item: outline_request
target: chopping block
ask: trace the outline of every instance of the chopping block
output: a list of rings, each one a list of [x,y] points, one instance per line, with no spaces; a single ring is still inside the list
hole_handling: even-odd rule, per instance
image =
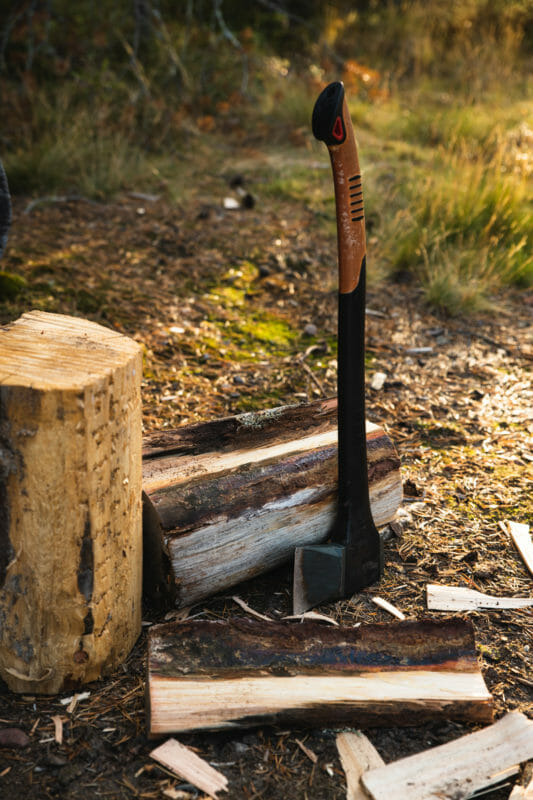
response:
[[[141,423],[142,350],[136,342],[114,331],[78,318],[35,311],[0,329],[0,676],[13,691],[28,693],[56,693],[99,678],[123,662],[140,633],[142,580]]]

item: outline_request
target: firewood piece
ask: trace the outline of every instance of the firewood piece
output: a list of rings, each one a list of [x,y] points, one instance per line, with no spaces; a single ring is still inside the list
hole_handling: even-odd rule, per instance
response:
[[[468,620],[452,618],[448,620],[362,625],[356,628],[326,626],[315,622],[289,623],[236,619],[229,621],[189,621],[152,626],[149,634],[147,695],[148,731],[152,735],[191,730],[248,727],[259,724],[308,724],[409,725],[438,717],[482,722],[492,720],[492,698],[484,683],[476,660],[473,629]]]
[[[140,384],[142,369],[141,348],[136,342],[110,329],[82,319],[34,311],[0,330],[0,621],[0,675],[12,690],[28,693],[54,693],[77,684],[97,679],[123,661],[140,633],[142,570],[141,447],[142,441]]]
[[[261,412],[244,414],[145,437],[143,455],[143,487],[157,514],[166,537],[176,581],[179,605],[189,605],[290,560],[296,546],[318,543],[326,537],[334,518],[337,477],[337,434],[336,401],[329,400],[302,406],[288,406]],[[390,439],[380,427],[367,423],[367,439],[371,505],[376,525],[381,526],[393,519],[402,499],[399,457]]]
[[[143,599],[147,606],[157,610],[174,605],[176,597],[176,586],[169,553],[159,518],[150,500],[143,491],[142,496],[143,563]]]
[[[169,739],[163,744],[151,751],[150,756],[155,760],[196,786],[211,797],[216,798],[219,791],[226,791],[228,783],[227,778],[215,769],[192,750],[174,739]]]
[[[526,786],[520,786],[518,785],[514,787],[509,797],[509,800],[533,800],[533,780]]]
[[[529,525],[512,521],[507,521],[503,524],[511,536],[529,572],[533,575],[533,544],[529,529]]]
[[[518,609],[533,606],[533,598],[496,597],[482,593],[478,591],[462,587],[456,587],[428,584],[426,588],[427,594],[427,606],[429,610],[450,611],[466,611],[480,609]]]
[[[366,790],[374,800],[425,800],[463,800],[480,790],[499,783],[503,775],[508,777],[510,768],[517,764],[533,757],[533,722],[518,712],[511,712],[492,725],[480,731],[461,737],[454,741],[399,760],[380,768],[371,770],[362,776],[362,782]]]
[[[367,771],[373,768],[384,766],[385,763],[375,748],[366,736],[360,732],[352,733],[345,732],[337,735],[336,744],[344,771],[346,775],[347,787],[346,800],[368,800],[368,796],[361,784],[361,776]]]

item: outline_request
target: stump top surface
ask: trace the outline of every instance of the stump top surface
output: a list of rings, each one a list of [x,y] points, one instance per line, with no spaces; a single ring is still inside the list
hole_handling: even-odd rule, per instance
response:
[[[25,386],[37,389],[75,389],[109,374],[113,369],[126,364],[140,351],[140,345],[130,338],[93,322],[75,317],[38,311],[32,311],[22,315],[18,320],[0,328],[0,386]]]

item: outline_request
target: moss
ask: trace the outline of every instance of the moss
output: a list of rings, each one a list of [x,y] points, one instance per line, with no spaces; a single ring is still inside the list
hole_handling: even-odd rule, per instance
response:
[[[15,299],[27,286],[27,281],[22,276],[5,271],[0,271],[0,301]]]

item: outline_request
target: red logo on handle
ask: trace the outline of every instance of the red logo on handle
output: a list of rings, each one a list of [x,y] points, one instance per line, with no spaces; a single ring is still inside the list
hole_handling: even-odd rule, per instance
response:
[[[338,141],[342,141],[344,137],[344,130],[341,116],[338,116],[334,124],[332,131],[332,136]]]

